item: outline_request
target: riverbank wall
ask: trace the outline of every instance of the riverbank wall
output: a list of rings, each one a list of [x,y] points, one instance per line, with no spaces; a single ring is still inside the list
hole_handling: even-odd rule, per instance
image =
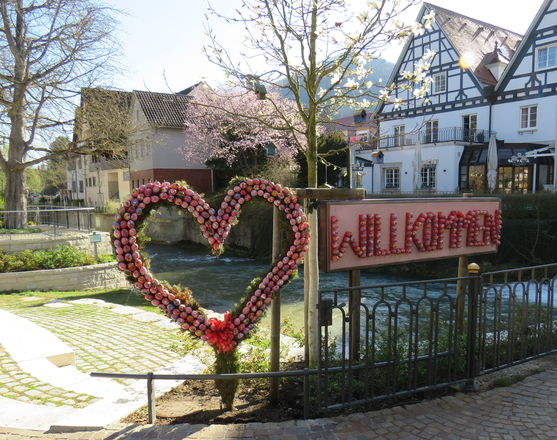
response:
[[[237,222],[232,228],[225,242],[225,248],[232,250],[236,253],[255,258],[270,255],[272,244],[272,206],[247,205],[242,210]],[[207,241],[202,235],[199,228],[199,223],[189,213],[163,208],[151,216],[145,223],[144,233],[153,243],[166,244],[174,244],[180,242],[187,242],[195,244],[208,245]],[[114,214],[98,214],[94,215],[94,228],[100,231],[111,232],[114,219]]]
[[[54,290],[63,291],[129,287],[129,283],[126,279],[124,273],[118,269],[116,261],[102,264],[57,269],[4,273],[0,273],[0,291],[45,291]]]

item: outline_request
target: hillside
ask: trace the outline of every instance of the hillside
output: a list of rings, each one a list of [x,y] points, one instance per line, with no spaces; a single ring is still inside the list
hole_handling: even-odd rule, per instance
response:
[[[387,61],[383,59],[377,59],[369,62],[366,68],[373,67],[373,73],[369,78],[373,83],[377,83],[382,78],[382,84],[386,84],[389,78],[394,67],[394,64]],[[349,116],[353,114],[354,110],[347,106],[347,107],[342,108],[338,115],[336,115],[337,118]],[[322,89],[330,86],[330,78],[326,78],[322,85]],[[304,104],[308,102],[307,94],[304,93],[302,96]],[[283,97],[289,97],[288,92],[283,90]]]

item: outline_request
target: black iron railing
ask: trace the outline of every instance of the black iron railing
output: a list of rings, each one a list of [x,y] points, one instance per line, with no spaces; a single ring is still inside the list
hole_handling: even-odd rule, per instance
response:
[[[332,409],[359,405],[421,393],[426,395],[437,389],[456,385],[473,389],[475,377],[557,352],[557,314],[554,291],[557,278],[557,263],[463,277],[319,291],[318,311],[320,330],[320,362],[316,369],[228,375],[188,375],[91,373],[92,377],[103,377],[146,379],[148,384],[149,421],[153,424],[155,416],[154,381],[171,379],[192,380],[233,379],[304,376],[304,418]]]
[[[557,351],[557,332],[554,290],[557,277],[557,264],[552,264],[460,278],[320,291],[321,350],[317,390],[319,411],[340,407],[356,405],[457,385],[470,388],[477,376],[543,356]],[[353,292],[359,293],[357,302],[353,300]],[[464,289],[458,290],[459,282]]]
[[[414,145],[419,141],[423,144],[427,144],[445,142],[484,143],[489,143],[490,131],[481,129],[469,129],[461,127],[446,127],[444,128],[423,130],[406,134],[380,137],[380,138],[364,144],[358,147],[359,150],[373,150]]]
[[[14,211],[0,210],[0,228],[2,232],[0,239],[17,237],[32,236],[40,233],[55,236],[67,232],[74,231],[90,233],[93,229],[93,220],[92,215],[94,211],[93,207],[79,208],[74,208],[47,206],[33,206],[24,211]],[[9,224],[20,224],[22,223],[26,225],[26,231],[19,228],[10,228]],[[22,221],[14,222],[15,218]]]

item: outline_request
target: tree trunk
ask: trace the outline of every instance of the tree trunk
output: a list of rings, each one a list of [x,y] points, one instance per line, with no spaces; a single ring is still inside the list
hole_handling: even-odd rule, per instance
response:
[[[319,279],[318,244],[318,209],[311,203],[315,200],[309,199],[308,204],[307,216],[311,235],[304,261],[305,292],[306,340],[306,363],[311,368],[316,367],[319,359],[319,330],[317,314]],[[310,53],[310,66],[306,83],[309,100],[308,107],[306,131],[307,147],[306,156],[308,167],[308,187],[317,188],[317,166],[318,162],[317,149],[317,108],[316,104],[317,88],[317,58],[316,54],[317,42],[317,19],[318,13],[317,2],[313,2],[311,22]]]
[[[26,199],[25,190],[25,169],[16,168],[9,170],[6,174],[5,209],[7,211],[18,211],[16,212],[8,212],[4,214],[3,227],[8,229],[21,228],[25,228],[27,225]]]
[[[25,163],[28,141],[26,137],[27,121],[27,101],[26,94],[31,82],[28,79],[28,65],[26,38],[25,32],[27,28],[21,2],[17,2],[16,10],[17,14],[15,29],[14,41],[9,45],[14,57],[13,95],[12,104],[8,109],[8,114],[10,121],[10,130],[7,162],[3,161],[2,166],[6,176],[5,210],[18,212],[8,213],[4,223],[6,228],[27,228],[27,222],[25,184]]]

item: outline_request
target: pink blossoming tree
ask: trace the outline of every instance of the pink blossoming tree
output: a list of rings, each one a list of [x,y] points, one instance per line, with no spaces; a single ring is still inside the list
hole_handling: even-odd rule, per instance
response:
[[[283,163],[292,161],[301,149],[305,149],[307,143],[303,133],[304,126],[294,102],[283,98],[277,92],[270,92],[265,100],[258,99],[254,92],[235,88],[213,90],[207,87],[199,87],[196,91],[186,118],[186,141],[182,151],[187,158],[201,162],[221,159],[231,166],[234,162],[244,175],[256,175],[260,173],[264,164],[259,158],[261,151],[271,144],[276,149],[274,159]]]

